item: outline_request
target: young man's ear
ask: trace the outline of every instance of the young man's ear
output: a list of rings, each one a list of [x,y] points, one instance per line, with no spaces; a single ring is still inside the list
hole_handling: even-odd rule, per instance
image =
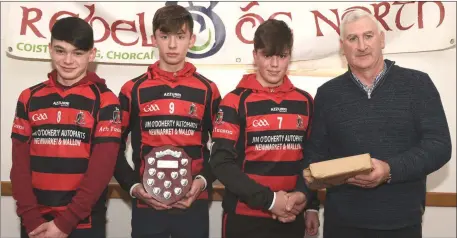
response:
[[[194,46],[196,39],[196,35],[194,34],[192,34],[190,38],[189,47],[190,48],[192,48]]]
[[[256,61],[257,55],[257,54],[256,50],[253,50],[252,52],[254,61]]]
[[[89,62],[93,62],[95,59],[97,51],[97,50],[95,47],[90,50],[89,51]]]
[[[156,48],[157,48],[157,41],[155,33],[152,35],[152,46]]]
[[[53,50],[52,45],[52,40],[48,45],[48,52],[51,54]]]
[[[258,57],[258,52],[254,49],[252,52],[253,57],[253,61],[254,67],[257,63],[257,60],[259,56]]]

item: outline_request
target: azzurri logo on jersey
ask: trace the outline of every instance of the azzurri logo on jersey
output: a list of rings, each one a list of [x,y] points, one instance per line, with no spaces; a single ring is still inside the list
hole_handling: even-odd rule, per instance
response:
[[[194,27],[194,32],[197,36],[197,39],[206,39],[202,42],[198,40],[197,41],[187,54],[187,57],[196,59],[205,58],[213,55],[219,51],[223,45],[225,41],[226,35],[226,31],[224,23],[221,19],[213,10],[219,2],[211,1],[210,6],[207,8],[203,6],[198,6],[194,5],[192,1],[189,1],[189,6],[185,8],[190,12],[194,20],[200,27],[198,33]],[[165,5],[176,5],[179,3],[176,1],[167,1]]]

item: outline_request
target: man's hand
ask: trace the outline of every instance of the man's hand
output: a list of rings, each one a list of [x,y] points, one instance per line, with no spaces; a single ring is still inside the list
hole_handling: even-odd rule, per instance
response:
[[[278,220],[284,223],[290,222],[294,221],[296,217],[304,208],[307,202],[305,194],[301,192],[294,192],[290,193],[285,194],[288,198],[286,204],[286,211],[289,215],[286,217],[278,217]]]
[[[317,212],[312,211],[309,211],[305,212],[305,223],[306,231],[307,235],[311,236],[315,236],[317,233],[319,229],[320,224],[319,219],[319,213]]]
[[[36,229],[29,234],[33,235],[30,237],[57,238],[67,238],[68,236],[68,234],[66,234],[59,229],[54,223],[54,221],[49,221],[51,222],[47,222],[41,225]],[[37,233],[34,232],[37,231]],[[38,236],[35,235],[39,234],[38,235]]]
[[[306,204],[307,200],[305,194],[304,194],[301,192],[292,192],[287,194],[288,198],[286,209],[286,211],[293,213],[294,215],[298,215],[304,208]]]
[[[287,211],[286,208],[289,197],[287,193],[283,191],[279,191],[277,192],[276,193],[276,197],[275,202],[272,209],[271,210],[273,218],[282,221],[282,222],[287,221],[287,222],[294,221],[296,217],[296,215]]]
[[[141,200],[148,205],[153,208],[157,210],[164,210],[172,208],[156,200],[149,194],[144,190],[143,185],[139,184],[141,185],[137,185],[133,188],[132,193],[135,197]]]
[[[384,182],[388,179],[390,172],[390,167],[386,162],[372,158],[371,161],[372,161],[373,169],[368,175],[358,175],[354,177],[347,180],[347,183],[350,184],[361,187],[366,188],[373,188]]]
[[[45,234],[48,228],[49,224],[49,222],[45,222],[36,228],[31,232],[28,234],[30,238],[45,238]]]
[[[192,204],[198,197],[202,191],[205,185],[203,179],[197,179],[194,179],[191,187],[189,191],[183,199],[173,204],[172,207],[183,209],[185,209],[189,208]]]

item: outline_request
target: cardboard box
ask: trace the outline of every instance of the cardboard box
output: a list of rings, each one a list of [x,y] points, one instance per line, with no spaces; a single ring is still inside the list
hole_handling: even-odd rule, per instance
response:
[[[353,156],[335,159],[316,163],[310,164],[310,166],[303,171],[303,175],[307,183],[309,188],[314,189],[321,189],[342,184],[346,182],[347,179],[355,176],[361,174],[369,174],[372,170],[371,158],[370,154],[362,154]]]

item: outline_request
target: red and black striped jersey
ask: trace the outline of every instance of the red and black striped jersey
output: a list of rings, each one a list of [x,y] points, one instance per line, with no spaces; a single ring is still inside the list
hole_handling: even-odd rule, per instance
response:
[[[194,177],[200,173],[206,180],[209,188],[214,179],[208,164],[209,151],[206,145],[212,130],[212,122],[220,102],[220,94],[216,85],[211,81],[196,72],[196,68],[190,63],[185,63],[184,68],[174,73],[165,71],[159,68],[159,61],[148,68],[148,72],[128,82],[122,87],[119,98],[123,115],[122,133],[122,142],[115,173],[115,177],[124,190],[129,191],[134,184],[140,183],[144,168],[144,155],[148,154],[153,148],[166,145],[172,145],[183,149],[192,159],[192,173]],[[132,157],[135,170],[130,167],[125,158],[126,139],[131,131]],[[205,198],[209,194],[204,191],[200,197]]]
[[[120,142],[121,132],[121,114],[119,101],[115,94],[108,89],[103,80],[94,73],[89,72],[86,77],[75,85],[65,90],[55,84],[56,71],[48,75],[50,79],[23,91],[18,99],[11,137],[30,144],[30,165],[33,190],[42,213],[57,212],[62,211],[72,200],[88,168],[89,161],[94,144],[105,142]],[[99,209],[103,210],[105,206],[106,194],[101,196],[93,210]]]
[[[313,108],[313,99],[308,93],[294,87],[286,75],[282,85],[276,88],[263,88],[256,79],[255,73],[244,76],[235,90],[227,94],[221,103],[214,123],[212,153],[210,163],[216,177],[225,185],[226,189],[223,201],[223,207],[225,211],[243,215],[263,217],[271,217],[271,213],[267,212],[273,201],[273,192],[282,191],[290,192],[294,190],[301,175],[303,159],[303,144],[309,132]]]

